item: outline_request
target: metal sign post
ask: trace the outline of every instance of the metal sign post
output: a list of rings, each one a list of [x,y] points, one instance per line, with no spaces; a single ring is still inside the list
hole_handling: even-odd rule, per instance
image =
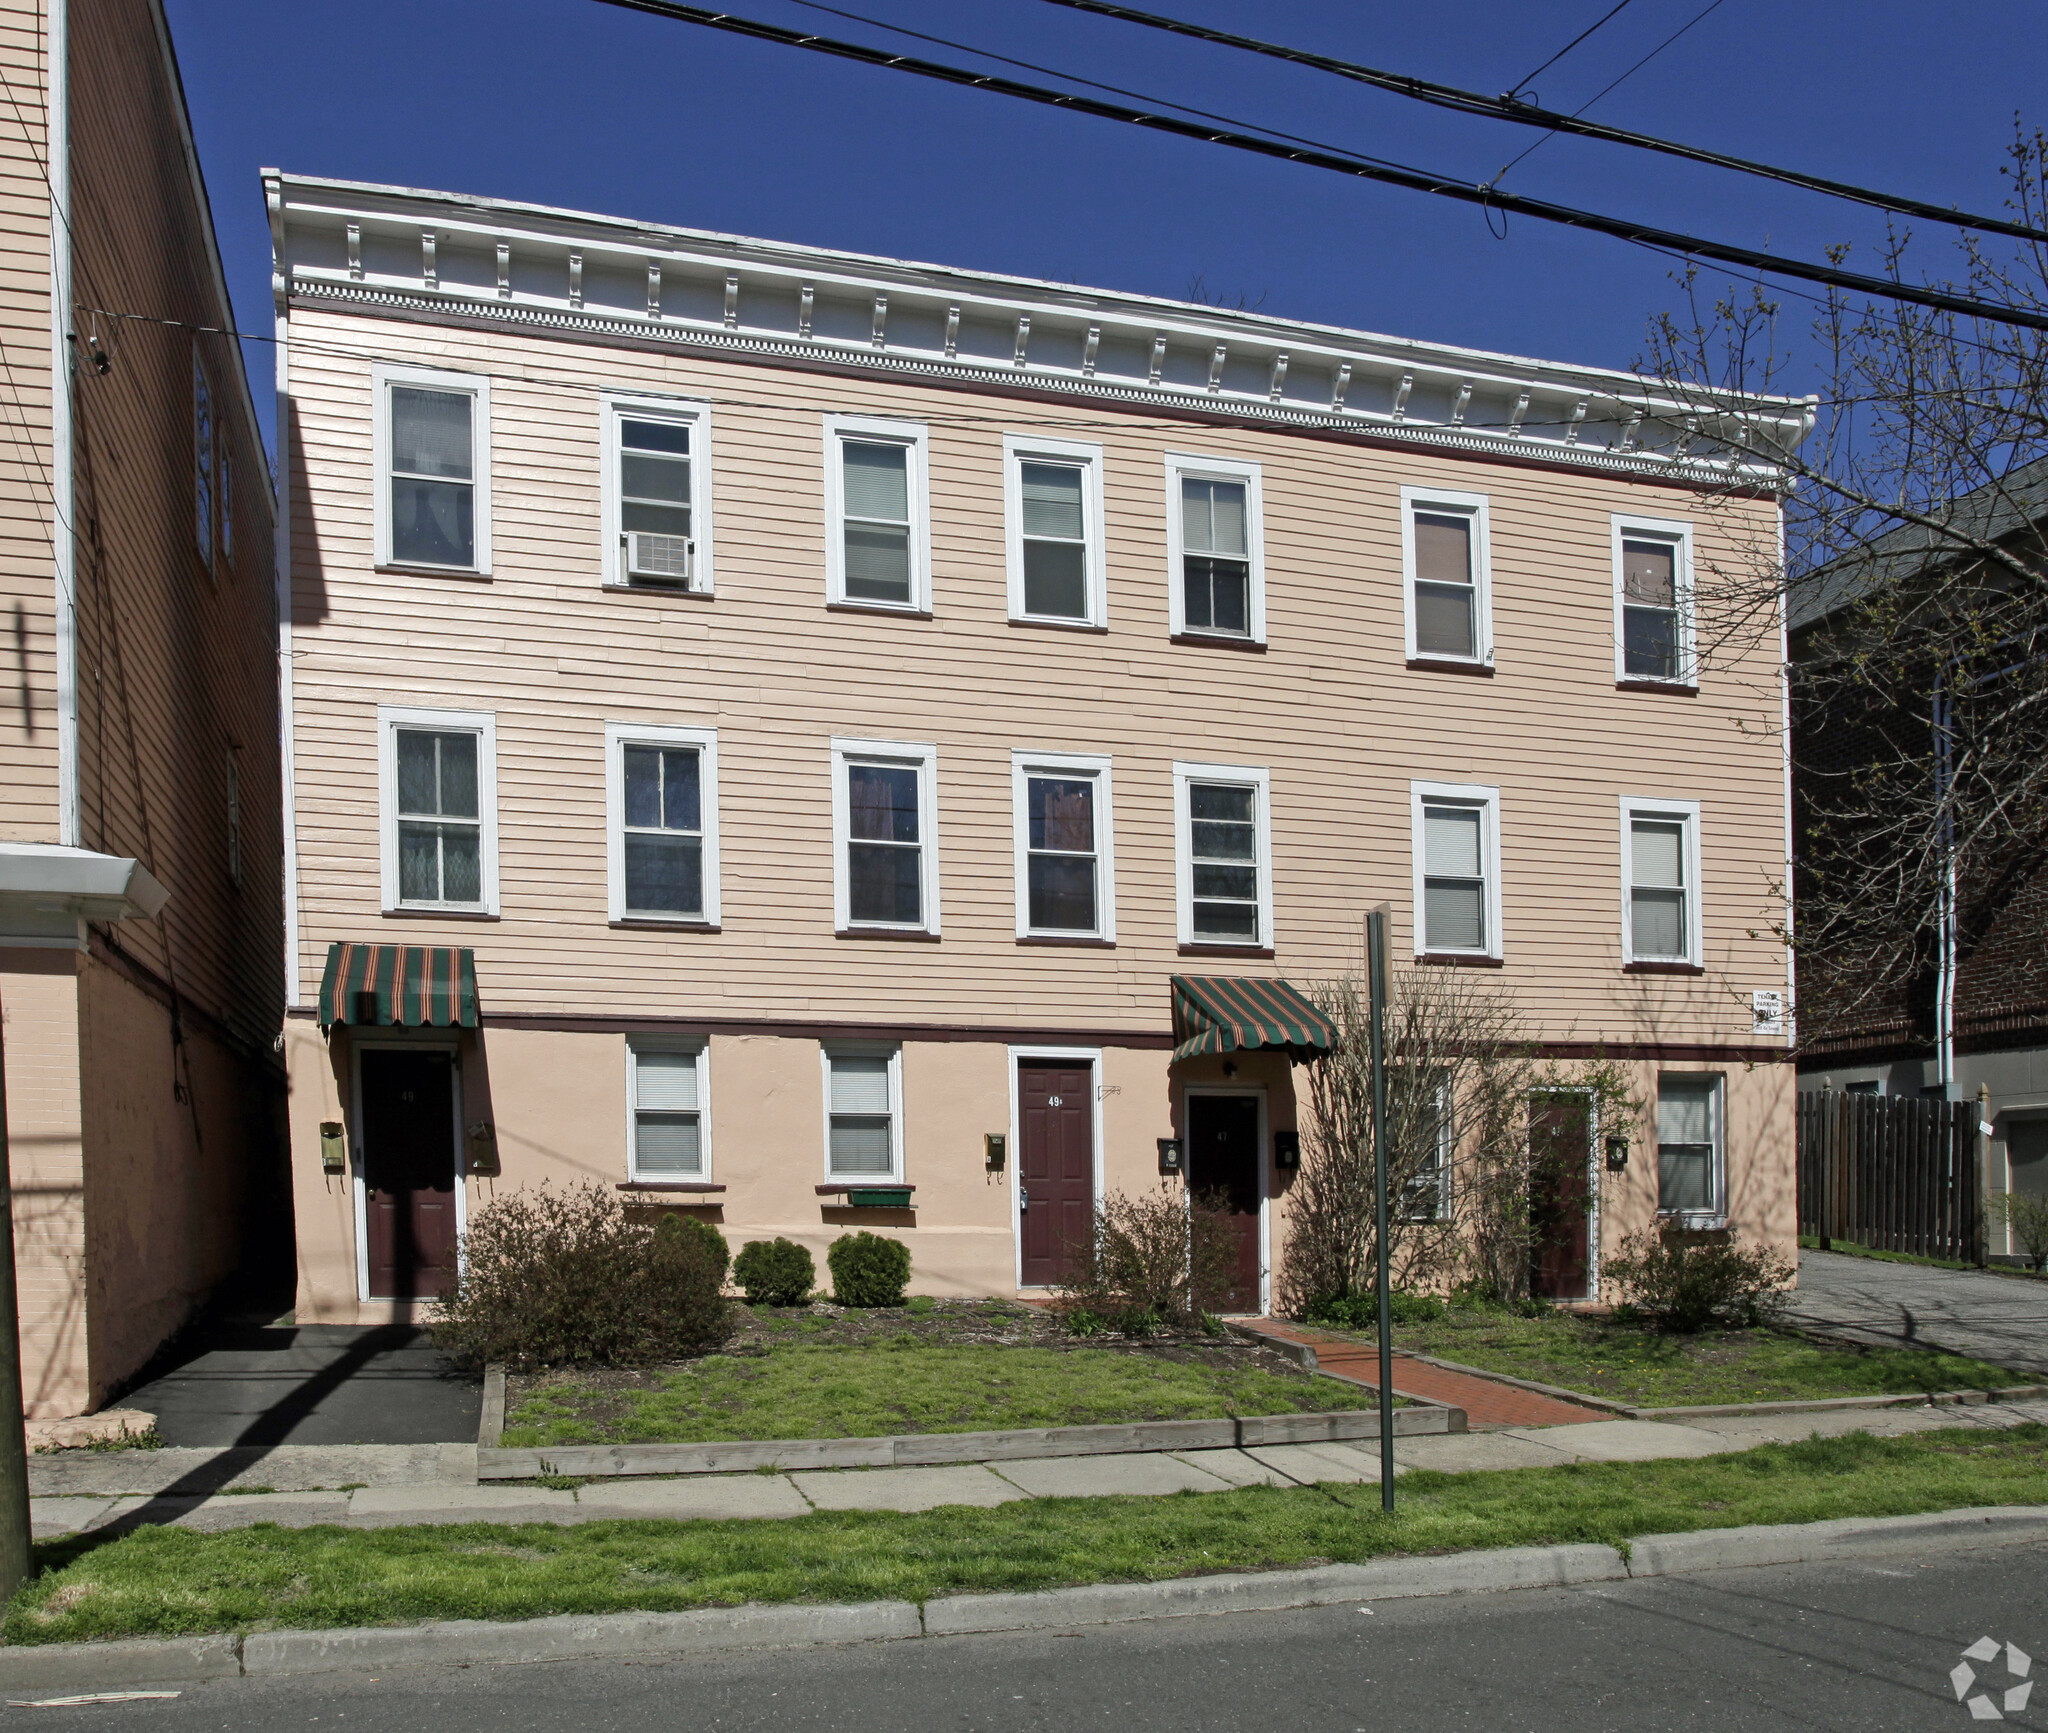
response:
[[[1391,908],[1384,903],[1367,914],[1371,1096],[1371,1125],[1374,1161],[1374,1183],[1382,1509],[1390,1515],[1394,1510],[1394,1399],[1392,1371],[1386,1087],[1386,1017],[1388,998],[1388,924]]]

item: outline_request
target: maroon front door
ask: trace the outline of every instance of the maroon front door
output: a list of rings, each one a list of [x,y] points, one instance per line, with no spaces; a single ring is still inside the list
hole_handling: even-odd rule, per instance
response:
[[[1186,1098],[1186,1181],[1189,1195],[1197,1204],[1224,1209],[1237,1251],[1236,1267],[1226,1292],[1196,1296],[1208,1311],[1252,1315],[1261,1311],[1260,1256],[1261,1153],[1259,1139],[1259,1099],[1253,1095],[1189,1094]]]
[[[369,1296],[380,1299],[438,1298],[453,1285],[457,1252],[453,1056],[445,1051],[371,1048],[359,1057]]]
[[[1590,1168],[1592,1133],[1591,1097],[1579,1091],[1542,1091],[1530,1097],[1531,1291],[1537,1297],[1556,1300],[1584,1300],[1590,1297]]]
[[[1068,1066],[1026,1061],[1019,1063],[1018,1094],[1021,1141],[1017,1174],[1022,1285],[1031,1287],[1055,1285],[1064,1275],[1069,1248],[1085,1246],[1092,1232],[1094,1208],[1093,1069],[1090,1065]]]

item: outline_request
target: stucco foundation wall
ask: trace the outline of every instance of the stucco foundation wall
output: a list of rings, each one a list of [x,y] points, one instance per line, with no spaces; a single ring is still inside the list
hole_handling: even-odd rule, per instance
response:
[[[79,958],[75,952],[51,950],[0,950],[0,1037],[4,1037],[7,1118],[26,1414],[35,1419],[79,1415],[90,1406],[85,1278],[86,1272],[83,1145],[79,1055]]]
[[[735,1251],[748,1240],[786,1236],[811,1248],[823,1282],[825,1251],[837,1235],[864,1226],[911,1246],[914,1291],[941,1295],[1015,1292],[1014,1198],[1019,1151],[1009,1081],[1015,1058],[1061,1051],[1063,1043],[1016,1048],[991,1040],[911,1040],[903,1043],[903,1178],[915,1187],[913,1211],[854,1210],[816,1192],[826,1178],[823,1074],[815,1038],[750,1033],[709,1038],[710,1180],[728,1188],[697,1212],[720,1228]],[[509,1191],[538,1184],[619,1186],[629,1178],[625,1033],[490,1027],[460,1036],[461,1119],[493,1123],[503,1173],[463,1181],[468,1215]],[[1284,1254],[1291,1175],[1270,1169],[1272,1134],[1298,1128],[1297,1075],[1279,1053],[1241,1055],[1177,1065],[1163,1046],[1084,1048],[1098,1053],[1099,1155],[1103,1191],[1143,1192],[1159,1186],[1156,1139],[1180,1134],[1186,1087],[1219,1086],[1264,1096],[1266,1132],[1266,1264],[1275,1272]],[[353,1153],[352,1034],[338,1029],[331,1043],[308,1021],[287,1024],[301,1322],[358,1322],[403,1315],[403,1309],[357,1299],[354,1177],[321,1174],[318,1126],[324,1118],[347,1124]],[[1790,1066],[1722,1067],[1730,1220],[1745,1240],[1791,1253],[1796,1233],[1791,1161],[1793,1078]],[[1631,1130],[1631,1160],[1625,1172],[1597,1174],[1602,1259],[1655,1218],[1655,1099],[1659,1065],[1643,1060],[1629,1069],[1645,1115]],[[998,1175],[986,1171],[982,1138],[991,1131],[1010,1135],[1011,1164]],[[449,1031],[377,1032],[373,1039],[451,1043]]]
[[[90,1384],[95,1406],[136,1370],[236,1270],[262,1161],[270,1159],[268,1121],[277,1086],[261,1061],[232,1049],[191,1017],[184,1023],[182,1060],[175,1055],[169,1009],[117,970],[93,958],[79,976],[81,1074],[94,1080],[83,1105]]]

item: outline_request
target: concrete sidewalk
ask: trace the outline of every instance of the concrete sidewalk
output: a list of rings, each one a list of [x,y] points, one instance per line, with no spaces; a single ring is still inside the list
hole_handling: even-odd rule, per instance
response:
[[[167,1524],[208,1532],[272,1522],[290,1528],[332,1523],[357,1528],[474,1523],[579,1523],[625,1519],[677,1520],[794,1517],[816,1510],[920,1511],[945,1506],[990,1506],[1032,1498],[1212,1492],[1252,1484],[1378,1483],[1377,1450],[1352,1444],[1326,1443],[1240,1449],[1051,1458],[931,1467],[595,1480],[571,1491],[528,1484],[475,1484],[473,1449],[464,1484],[458,1447],[437,1452],[373,1447],[303,1453],[306,1459],[274,1463],[265,1482],[260,1462],[212,1478],[233,1489],[199,1496],[178,1490],[204,1477],[192,1464],[173,1474],[147,1459],[173,1452],[111,1452],[92,1460],[103,1490],[45,1490],[31,1504],[37,1538]],[[2048,1419],[2048,1400],[2013,1404],[1848,1410],[1715,1418],[1691,1424],[1620,1420],[1398,1439],[1396,1468],[1457,1472],[1704,1456],[1861,1430],[1888,1437],[1964,1425],[1994,1430]],[[340,1477],[316,1488],[306,1478],[320,1466]],[[116,1494],[125,1477],[134,1490]]]
[[[2019,1276],[1953,1270],[1803,1249],[1799,1255],[1798,1284],[1787,1312],[1790,1321],[1850,1340],[1890,1346],[1934,1346],[2036,1376],[2048,1376],[2048,1282]]]

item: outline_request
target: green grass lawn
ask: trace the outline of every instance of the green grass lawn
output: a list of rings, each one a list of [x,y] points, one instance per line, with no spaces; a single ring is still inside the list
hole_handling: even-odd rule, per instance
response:
[[[1947,1353],[1894,1348],[1823,1345],[1791,1334],[1763,1329],[1717,1331],[1694,1336],[1666,1336],[1644,1326],[1551,1313],[1528,1318],[1503,1310],[1456,1306],[1434,1321],[1395,1326],[1395,1342],[1401,1349],[1644,1407],[1656,1407],[1909,1393],[2008,1386],[2033,1380],[1983,1362]]]
[[[1998,1434],[1970,1428],[1881,1440],[1862,1434],[1703,1459],[1584,1465],[1458,1475],[1418,1471],[1402,1479],[1396,1516],[1381,1516],[1376,1486],[1257,1487],[1212,1494],[1030,1501],[994,1509],[951,1508],[913,1515],[825,1511],[790,1520],[671,1522],[293,1530],[269,1526],[212,1534],[155,1526],[106,1542],[83,1536],[37,1548],[46,1571],[8,1608],[0,1634],[16,1644],[286,1627],[315,1628],[450,1618],[494,1619],[789,1601],[856,1601],[1137,1580],[1525,1544],[1626,1541],[1646,1533],[2048,1501],[2048,1428],[2033,1425]]]
[[[714,1356],[630,1382],[562,1375],[516,1392],[501,1440],[505,1447],[628,1442],[687,1442],[879,1436],[1274,1414],[1367,1407],[1374,1397],[1358,1386],[1308,1375],[1182,1361],[1137,1351],[932,1344],[909,1340],[852,1346],[781,1344],[762,1355]]]

